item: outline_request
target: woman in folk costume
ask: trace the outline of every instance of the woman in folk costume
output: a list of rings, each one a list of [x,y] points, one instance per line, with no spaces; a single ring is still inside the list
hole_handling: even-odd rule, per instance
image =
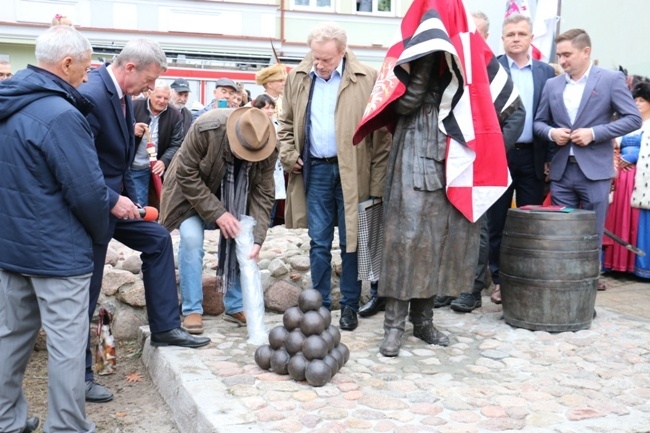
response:
[[[641,135],[637,137],[640,141],[640,145],[634,180],[634,187],[631,196],[631,206],[639,209],[638,224],[638,234],[636,238],[636,246],[646,252],[650,252],[650,82],[641,82],[635,86],[632,93],[643,120]],[[650,255],[636,257],[633,271],[636,276],[644,278],[650,278]]]
[[[628,134],[617,140],[618,153],[615,148],[615,163],[617,175],[614,181],[614,190],[605,223],[605,227],[625,241],[636,246],[639,218],[639,209],[632,207],[631,198],[635,183],[635,177],[637,169],[637,162],[644,129],[646,127],[645,120],[650,111],[645,117],[641,112],[645,126],[638,130]],[[605,271],[633,272],[635,264],[635,254],[623,246],[604,238],[603,243],[604,249],[602,266]],[[643,108],[643,103],[637,102],[639,109]],[[642,102],[644,98],[639,98]]]
[[[460,289],[471,286],[479,249],[479,226],[474,223],[505,190],[509,182],[503,141],[498,120],[507,117],[519,107],[520,101],[511,82],[479,35],[468,32],[469,20],[460,0],[416,0],[405,16],[402,25],[403,41],[392,47],[389,51],[364,117],[354,138],[363,137],[367,132],[397,119],[389,161],[384,199],[384,250],[378,294],[387,298],[384,326],[385,335],[378,351],[385,356],[398,356],[407,315],[413,324],[413,335],[429,344],[447,346],[450,340],[433,326],[433,300],[436,295],[457,295]],[[503,97],[493,99],[490,90]],[[464,50],[466,58],[459,57],[460,48]]]

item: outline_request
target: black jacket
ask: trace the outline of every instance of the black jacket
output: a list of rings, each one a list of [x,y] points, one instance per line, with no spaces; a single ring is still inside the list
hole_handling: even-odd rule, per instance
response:
[[[166,168],[168,168],[174,155],[180,147],[184,137],[183,124],[183,120],[179,111],[169,104],[167,109],[160,115],[158,127],[158,144],[157,159],[163,161]],[[135,122],[141,122],[150,125],[151,117],[147,107],[148,99],[137,99],[133,104]],[[136,149],[143,137],[135,137]]]

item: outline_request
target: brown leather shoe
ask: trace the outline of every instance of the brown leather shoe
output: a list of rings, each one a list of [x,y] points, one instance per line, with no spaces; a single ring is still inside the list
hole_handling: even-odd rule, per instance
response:
[[[228,313],[224,313],[224,317],[223,315],[224,320],[229,322],[234,323],[241,327],[246,326],[246,317],[243,311],[241,312],[234,313],[232,314]]]
[[[496,304],[501,304],[502,302],[500,288],[500,284],[495,284],[492,293],[490,297],[491,301]]]
[[[204,331],[203,324],[202,315],[198,313],[192,313],[184,318],[182,328],[190,334],[202,334]]]

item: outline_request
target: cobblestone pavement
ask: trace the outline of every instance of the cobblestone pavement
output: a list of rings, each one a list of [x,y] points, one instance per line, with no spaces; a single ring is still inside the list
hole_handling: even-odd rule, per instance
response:
[[[319,388],[259,369],[253,361],[254,346],[246,344],[246,329],[223,321],[221,317],[206,318],[206,333],[214,342],[200,350],[173,348],[154,349],[145,343],[144,362],[171,410],[181,432],[399,432],[471,432],[504,431],[542,432],[605,432],[650,433],[650,312],[650,285],[631,279],[607,279],[610,289],[598,295],[597,316],[589,330],[553,334],[514,328],[500,320],[502,310],[483,296],[483,307],[470,314],[455,313],[447,308],[435,310],[434,324],[451,338],[450,347],[429,346],[412,336],[412,327],[408,324],[399,358],[386,358],[377,353],[383,334],[383,314],[362,320],[354,332],[342,332],[342,340],[351,349],[350,361],[324,386]],[[620,303],[626,296],[635,308],[644,303],[645,319],[604,305]],[[282,322],[282,315],[266,314],[268,329]],[[339,311],[333,313],[333,323],[338,324]]]

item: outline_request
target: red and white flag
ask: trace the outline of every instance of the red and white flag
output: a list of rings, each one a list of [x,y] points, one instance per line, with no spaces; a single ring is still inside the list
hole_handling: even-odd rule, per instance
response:
[[[477,33],[460,0],[415,0],[404,17],[401,26],[402,40],[389,49],[362,119],[352,140],[357,143],[372,131],[386,125],[393,132],[396,119],[393,104],[405,91],[409,78],[410,62],[434,52],[443,52],[445,61],[438,72],[444,85],[439,112],[438,127],[447,137],[447,153],[445,163],[446,191],[449,202],[469,220],[475,222],[505,191],[511,182],[498,117],[512,111],[520,102],[516,88],[481,36]]]
[[[557,14],[558,6],[558,0],[538,0],[533,27],[533,33],[534,37],[532,42],[533,58],[545,62],[551,62],[551,54],[555,37],[556,24],[559,18]]]
[[[529,17],[531,16],[527,1],[528,0],[507,0],[506,7],[505,18],[511,15],[516,14],[520,14]]]

